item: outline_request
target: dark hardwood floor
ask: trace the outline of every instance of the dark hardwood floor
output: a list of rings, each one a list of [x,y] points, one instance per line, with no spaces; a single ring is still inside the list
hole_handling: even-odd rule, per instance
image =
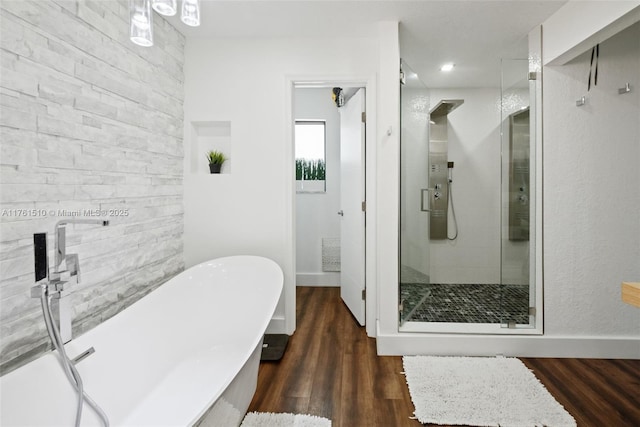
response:
[[[257,391],[248,411],[304,413],[331,418],[333,427],[388,427],[421,426],[419,422],[409,418],[414,410],[404,378],[401,357],[376,355],[375,340],[367,337],[364,329],[358,325],[340,299],[339,288],[298,287],[297,292],[297,330],[291,338],[284,356],[279,362],[263,362],[260,366]],[[575,418],[579,427],[640,427],[640,360],[560,359],[524,358],[523,362],[531,369],[550,392]]]

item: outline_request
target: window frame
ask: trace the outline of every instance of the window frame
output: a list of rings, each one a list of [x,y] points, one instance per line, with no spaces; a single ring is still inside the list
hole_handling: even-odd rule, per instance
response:
[[[296,174],[296,191],[299,193],[326,193],[327,165],[327,121],[323,119],[298,119],[294,121],[294,162],[297,162],[299,159],[310,160],[321,160],[324,164],[324,179],[306,180],[303,178],[299,180]],[[298,148],[298,139],[296,137],[298,126],[322,126],[323,139],[322,142],[322,147],[323,159],[309,159],[297,156]],[[297,166],[294,164],[294,168]]]

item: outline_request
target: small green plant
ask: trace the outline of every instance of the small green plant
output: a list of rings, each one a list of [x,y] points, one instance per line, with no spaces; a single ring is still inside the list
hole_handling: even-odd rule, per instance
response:
[[[315,160],[305,159],[296,159],[295,165],[296,171],[296,180],[305,180],[309,181],[316,180],[325,180],[325,162],[320,159]]]
[[[223,164],[227,159],[227,157],[222,152],[215,150],[210,150],[206,155],[207,161],[208,159],[209,164]]]
[[[319,180],[325,180],[325,162],[321,160],[317,160],[316,175],[316,179]]]
[[[302,159],[296,159],[295,163],[296,173],[296,180],[302,180],[304,172],[304,165],[305,161]]]

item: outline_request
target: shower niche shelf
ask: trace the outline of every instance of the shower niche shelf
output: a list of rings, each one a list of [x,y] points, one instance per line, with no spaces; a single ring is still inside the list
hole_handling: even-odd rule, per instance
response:
[[[221,170],[221,174],[231,174],[231,150],[232,146],[231,131],[231,121],[192,121],[191,151],[190,160],[190,173],[198,175],[210,175],[209,166],[206,157],[207,152],[211,150],[221,151],[229,159],[224,162]]]

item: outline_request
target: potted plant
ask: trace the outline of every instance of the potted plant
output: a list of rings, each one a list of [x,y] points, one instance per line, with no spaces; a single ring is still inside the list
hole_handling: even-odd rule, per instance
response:
[[[206,156],[209,163],[210,173],[215,174],[220,173],[222,165],[227,159],[225,155],[221,152],[216,150],[210,150]]]

